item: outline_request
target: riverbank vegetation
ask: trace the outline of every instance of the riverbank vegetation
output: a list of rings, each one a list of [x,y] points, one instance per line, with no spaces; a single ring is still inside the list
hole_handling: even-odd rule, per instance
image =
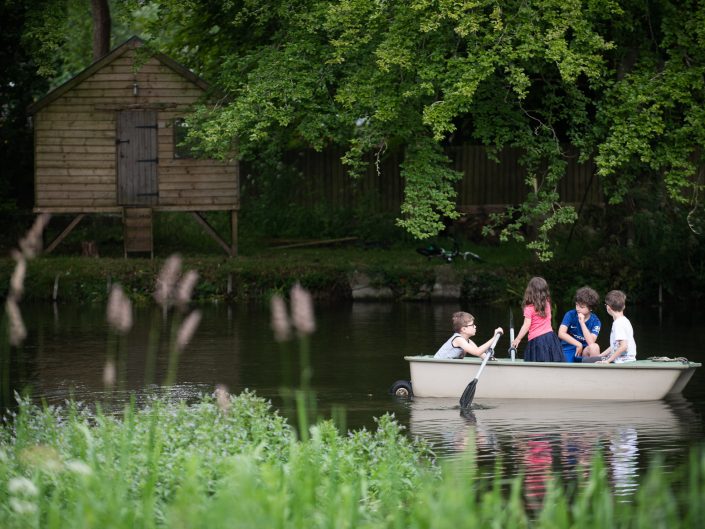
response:
[[[199,301],[267,301],[272,294],[287,291],[298,281],[319,300],[341,301],[353,299],[353,274],[365,274],[374,288],[389,288],[392,300],[424,300],[437,281],[445,281],[460,285],[460,299],[477,304],[519,302],[527,280],[534,274],[548,278],[556,303],[570,305],[574,290],[588,283],[600,293],[617,287],[627,292],[632,303],[657,303],[661,289],[664,303],[675,300],[697,303],[705,293],[705,262],[637,259],[634,252],[626,251],[581,253],[578,245],[565,257],[546,263],[535,262],[526,251],[518,245],[484,246],[468,243],[460,248],[481,255],[482,261],[457,257],[450,264],[437,257],[426,258],[415,251],[420,245],[400,244],[386,248],[366,247],[355,242],[335,247],[278,249],[273,247],[261,247],[235,259],[215,254],[183,256],[186,266],[199,272],[200,280],[193,297]],[[84,257],[65,255],[53,255],[34,259],[28,265],[24,296],[26,300],[47,300],[89,302],[104,302],[107,298],[112,283],[120,283],[130,298],[138,302],[147,302],[163,258]],[[15,262],[10,258],[0,258],[0,297],[5,297]]]
[[[190,404],[157,397],[141,406],[128,405],[121,414],[108,414],[71,401],[64,407],[39,407],[22,400],[18,412],[4,421],[0,434],[0,526],[10,529],[78,527],[115,528],[323,527],[375,528],[486,527],[547,528],[588,527],[688,529],[705,525],[705,452],[694,450],[688,465],[668,474],[655,461],[632,502],[622,502],[613,495],[602,460],[598,456],[575,492],[556,484],[550,486],[540,510],[527,513],[521,479],[506,483],[481,479],[469,450],[463,460],[439,464],[423,441],[410,441],[391,416],[380,417],[376,431],[339,432],[331,421],[320,421],[310,429],[310,438],[304,440],[264,401],[249,393],[233,396],[221,394],[216,397],[206,396]]]

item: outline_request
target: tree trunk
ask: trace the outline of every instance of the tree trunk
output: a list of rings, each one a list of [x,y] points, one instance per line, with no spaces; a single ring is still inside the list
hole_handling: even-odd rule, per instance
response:
[[[91,0],[93,24],[93,60],[96,61],[106,55],[110,50],[111,20],[108,0]]]

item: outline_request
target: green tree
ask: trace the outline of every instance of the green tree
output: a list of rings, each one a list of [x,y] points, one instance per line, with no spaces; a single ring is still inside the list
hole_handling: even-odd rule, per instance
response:
[[[354,172],[361,168],[364,154],[381,154],[388,147],[401,145],[405,150],[404,174],[406,193],[399,223],[420,239],[436,234],[443,226],[442,219],[457,217],[453,184],[460,176],[450,169],[443,147],[466,137],[497,149],[510,145],[524,148],[530,193],[527,203],[517,209],[518,219],[504,228],[505,236],[522,237],[518,228],[526,223],[539,223],[539,239],[530,243],[544,255],[548,255],[550,234],[556,225],[575,220],[574,209],[561,206],[556,188],[565,168],[564,145],[572,139],[585,146],[592,108],[590,92],[603,86],[608,73],[605,54],[613,47],[596,29],[618,10],[608,2],[586,8],[583,2],[411,1],[346,0],[337,2],[311,0],[298,2],[269,2],[266,9],[258,2],[229,2],[220,7],[208,2],[160,2],[159,23],[181,29],[172,43],[163,43],[210,78],[216,78],[229,97],[223,104],[199,112],[200,138],[207,155],[228,156],[236,137],[244,157],[272,143],[285,147],[301,142],[319,149],[331,142],[348,146],[344,160]],[[201,52],[190,57],[182,51],[197,49]]]
[[[483,144],[495,152],[507,146],[522,149],[528,195],[526,201],[494,220],[502,238],[523,239],[527,224],[535,228],[528,244],[542,258],[550,258],[557,228],[576,221],[577,212],[562,202],[557,190],[565,170],[567,145],[576,147],[582,160],[594,158],[608,201],[613,208],[629,199],[636,209],[651,207],[631,191],[646,183],[681,213],[694,206],[703,183],[697,176],[705,143],[704,101],[705,3],[701,1],[499,0],[231,0],[223,3],[204,0],[132,0],[110,3],[123,28],[136,29],[154,45],[211,81],[224,95],[215,105],[203,106],[194,116],[194,131],[204,155],[225,158],[237,153],[247,159],[280,162],[282,151],[297,146],[343,145],[352,175],[360,173],[369,155],[380,157],[391,147],[404,150],[405,199],[397,222],[419,239],[436,234],[446,218],[456,218],[454,184],[460,176],[450,168],[446,147],[466,140]],[[45,19],[67,4],[88,6],[87,0],[40,0],[53,9],[40,9]],[[50,52],[62,30],[37,36]]]
[[[14,212],[19,208],[31,208],[33,198],[32,185],[33,162],[32,145],[32,129],[26,115],[26,109],[35,97],[47,90],[47,81],[37,74],[37,67],[22,40],[22,30],[25,25],[27,10],[26,2],[10,1],[0,2],[0,73],[0,143],[0,159],[2,163],[0,182],[0,212]]]
[[[21,29],[23,42],[37,67],[38,73],[49,80],[52,88],[59,86],[87,67],[94,61],[106,54],[112,47],[145,30],[145,23],[152,15],[154,6],[138,0],[35,0],[31,2],[24,2],[17,0],[16,4],[25,4],[26,18]]]

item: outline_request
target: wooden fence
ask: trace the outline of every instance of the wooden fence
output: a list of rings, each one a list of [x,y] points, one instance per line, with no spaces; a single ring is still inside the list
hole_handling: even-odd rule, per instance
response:
[[[368,205],[379,211],[398,212],[403,196],[404,185],[400,173],[400,164],[404,159],[399,151],[387,153],[378,164],[371,160],[365,173],[359,178],[351,178],[346,167],[340,160],[344,150],[331,148],[322,152],[308,151],[289,153],[284,162],[301,172],[301,178],[292,189],[290,197],[296,203],[310,207],[321,202],[341,208],[353,207],[361,200],[368,200]],[[499,164],[488,157],[484,146],[464,145],[453,149],[450,153],[454,169],[463,173],[464,177],[456,186],[458,192],[457,205],[460,212],[477,213],[496,211],[523,202],[530,190],[525,182],[526,171],[519,163],[520,149],[505,149],[499,155]],[[577,164],[577,155],[568,155],[566,173],[559,185],[559,193],[563,203],[600,205],[605,202],[593,162]]]

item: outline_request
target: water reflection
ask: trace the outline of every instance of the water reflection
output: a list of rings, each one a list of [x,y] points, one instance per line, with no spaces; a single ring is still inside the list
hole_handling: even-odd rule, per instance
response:
[[[523,440],[519,440],[519,449],[522,459],[522,469],[524,476],[524,494],[527,507],[533,511],[539,510],[542,505],[549,481],[552,475],[553,455],[553,448],[550,436],[533,433]]]
[[[636,491],[638,478],[638,436],[636,428],[630,427],[618,428],[613,435],[610,441],[608,458],[614,490],[616,496],[627,496]]]
[[[471,412],[461,412],[457,399],[417,398],[410,405],[410,429],[413,434],[430,440],[444,458],[461,460],[461,454],[474,440],[478,463],[490,468],[500,453],[514,476],[523,474],[527,506],[537,508],[541,505],[549,480],[555,476],[565,483],[574,482],[587,475],[591,459],[599,452],[604,456],[615,495],[626,497],[633,495],[648,462],[639,457],[645,448],[652,454],[669,452],[669,446],[687,442],[695,433],[692,428],[699,428],[698,417],[689,402],[683,398],[667,401],[627,402],[592,401],[508,400],[476,401]],[[681,463],[688,455],[684,454]]]

